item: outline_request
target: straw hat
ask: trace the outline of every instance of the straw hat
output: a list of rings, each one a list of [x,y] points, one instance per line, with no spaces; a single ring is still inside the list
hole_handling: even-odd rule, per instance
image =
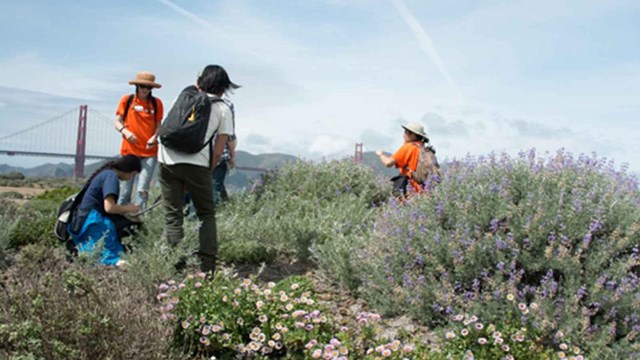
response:
[[[402,128],[424,138],[428,140],[428,138],[422,125],[417,123],[409,123],[405,125],[402,125]]]
[[[155,82],[155,76],[153,73],[145,71],[141,71],[143,72],[138,72],[135,79],[130,81],[129,82],[130,85],[143,85],[150,86],[154,88],[161,88],[161,85]]]

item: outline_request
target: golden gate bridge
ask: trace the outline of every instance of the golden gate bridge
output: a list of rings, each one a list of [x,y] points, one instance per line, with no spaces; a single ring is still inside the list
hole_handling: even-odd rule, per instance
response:
[[[118,157],[122,136],[113,129],[113,117],[105,115],[87,105],[81,105],[79,109],[75,108],[22,130],[0,137],[0,155],[63,158],[73,158],[75,163],[74,170],[74,177],[84,177],[85,160],[103,160]],[[261,168],[237,166],[238,170],[263,172],[269,170]]]

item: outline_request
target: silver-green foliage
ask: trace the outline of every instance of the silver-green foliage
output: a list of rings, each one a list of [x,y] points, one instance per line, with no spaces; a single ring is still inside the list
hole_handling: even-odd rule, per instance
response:
[[[220,256],[223,260],[238,261],[270,261],[275,253],[305,259],[313,252],[321,266],[340,257],[345,257],[340,246],[334,248],[334,244],[367,231],[372,219],[372,208],[386,198],[384,186],[378,182],[372,170],[366,167],[355,165],[349,161],[332,161],[320,163],[299,162],[288,164],[276,171],[265,174],[251,189],[234,197],[232,201],[221,209],[218,218],[218,236],[220,247]]]
[[[501,314],[495,303],[512,293],[518,302],[539,304],[542,310],[533,322],[553,342],[551,335],[559,331],[580,342],[589,345],[594,353],[619,356],[638,350],[636,338],[640,330],[639,250],[640,234],[640,200],[637,179],[596,157],[581,156],[576,159],[562,150],[548,159],[538,158],[533,150],[514,159],[504,155],[465,159],[449,165],[442,183],[428,196],[419,196],[404,204],[391,204],[376,223],[371,238],[363,238],[353,264],[363,282],[362,291],[372,304],[391,313],[408,312],[432,326],[445,325],[450,314],[472,312],[490,321],[499,321]]]
[[[2,211],[0,211],[0,268],[2,268],[7,259],[7,251],[10,247],[11,241],[11,235],[20,220],[20,217],[16,215],[16,206],[12,202],[4,200],[0,200],[0,207],[2,207]]]
[[[196,266],[197,257],[192,255],[198,250],[198,233],[199,221],[185,219],[183,228],[184,232],[184,239],[175,246],[170,246],[163,236],[164,224],[164,210],[160,205],[142,216],[143,226],[141,230],[133,236],[124,238],[123,241],[130,250],[122,258],[127,261],[127,274],[131,277],[131,281],[136,282],[151,293],[155,292],[155,288],[158,282],[173,277],[176,272],[176,265],[183,259],[191,265]],[[153,187],[149,198],[154,199],[161,194],[158,187]]]
[[[0,358],[5,359],[134,359],[178,359],[167,350],[171,333],[160,320],[154,308],[153,298],[122,271],[106,266],[85,265],[80,260],[73,263],[65,261],[64,249],[48,247],[44,244],[32,244],[21,248],[14,259],[14,265],[5,271],[0,294]]]

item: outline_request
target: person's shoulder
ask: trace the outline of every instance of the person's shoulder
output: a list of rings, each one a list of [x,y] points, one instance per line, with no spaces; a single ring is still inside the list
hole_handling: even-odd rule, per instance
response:
[[[233,105],[228,102],[223,98],[214,95],[214,96],[215,97],[211,98],[212,102],[212,106],[216,107],[220,112],[222,115],[226,116],[230,116],[231,114],[231,109]]]
[[[100,174],[97,175],[104,179],[111,179],[116,178],[117,180],[117,175],[114,169],[110,168],[106,168],[108,169],[104,169]]]
[[[162,106],[163,104],[162,100],[158,97],[154,95],[153,94],[153,99],[154,99],[157,105]]]
[[[109,175],[105,175],[107,176],[117,176],[116,171],[114,168],[107,168],[106,170],[105,168],[105,173]]]
[[[121,96],[120,102],[124,102],[128,101],[128,99],[134,94],[124,94],[123,96],[122,94],[122,98]]]
[[[109,179],[114,177],[114,175],[117,179],[117,175],[113,169],[108,168],[101,171],[97,174],[95,176],[92,181],[94,183],[103,183]]]

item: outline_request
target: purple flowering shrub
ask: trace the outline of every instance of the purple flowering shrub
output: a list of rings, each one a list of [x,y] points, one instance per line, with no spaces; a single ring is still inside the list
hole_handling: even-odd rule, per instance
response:
[[[570,339],[578,339],[595,353],[622,356],[638,350],[637,338],[640,331],[639,250],[640,234],[640,195],[637,178],[627,174],[625,168],[616,171],[612,163],[596,157],[582,155],[577,158],[562,150],[547,158],[538,157],[533,149],[512,159],[507,155],[469,158],[447,164],[443,181],[426,196],[417,196],[402,205],[391,201],[376,222],[370,238],[364,239],[354,246],[353,269],[357,269],[363,295],[375,306],[389,314],[407,312],[430,326],[447,326],[451,315],[459,313],[475,313],[489,321],[499,321],[501,314],[493,305],[508,294],[514,294],[517,302],[539,304],[540,310],[532,325],[543,334],[545,341],[554,342],[553,334],[561,331]]]

